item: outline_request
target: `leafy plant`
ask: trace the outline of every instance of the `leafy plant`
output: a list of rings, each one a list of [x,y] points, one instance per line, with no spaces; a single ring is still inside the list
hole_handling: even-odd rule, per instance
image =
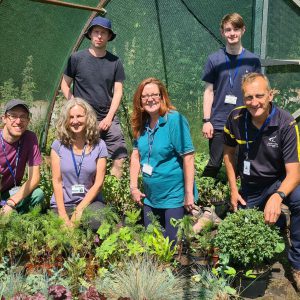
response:
[[[230,260],[230,264],[248,269],[257,268],[271,260],[277,253],[281,253],[284,249],[285,245],[279,234],[279,230],[274,226],[265,225],[263,212],[259,211],[256,209],[246,209],[244,210],[240,210],[235,213],[228,215],[219,226],[217,234],[214,241],[215,246],[219,248],[221,252],[229,255]]]

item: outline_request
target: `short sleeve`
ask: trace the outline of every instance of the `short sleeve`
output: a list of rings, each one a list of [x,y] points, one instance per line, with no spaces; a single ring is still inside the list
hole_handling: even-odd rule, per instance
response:
[[[61,146],[61,144],[59,140],[56,140],[52,143],[51,148],[52,149],[59,155],[59,150]]]
[[[255,68],[254,72],[261,73],[261,63],[259,58],[257,58],[255,66]]]
[[[290,163],[299,162],[300,160],[299,155],[300,157],[299,133],[298,126],[295,120],[291,119],[293,120],[290,120],[288,125],[282,130],[280,135],[281,139],[281,146],[283,155],[284,163]]]
[[[125,79],[125,73],[124,68],[122,63],[119,58],[116,65],[115,80],[115,82],[123,82]]]
[[[170,125],[170,136],[171,142],[174,147],[176,152],[181,156],[188,153],[194,152],[194,147],[193,145],[188,122],[185,117],[177,112],[170,112],[168,115],[168,122],[170,122],[169,127]]]
[[[64,74],[71,78],[74,78],[75,77],[76,63],[76,59],[75,54],[73,54],[69,57],[66,68],[64,72]]]
[[[36,135],[32,132],[30,132],[30,136],[28,136],[28,140],[26,142],[29,146],[30,144],[30,149],[28,159],[28,165],[29,167],[33,166],[37,166],[41,164],[42,163],[42,159],[41,154],[39,148],[38,141]]]
[[[137,139],[134,139],[133,142],[133,149],[138,149],[138,143]]]
[[[224,144],[231,147],[236,147],[237,145],[237,143],[234,135],[233,128],[231,120],[231,113],[228,118],[224,127]]]
[[[202,77],[202,81],[203,81],[214,84],[212,83],[214,83],[216,79],[215,70],[214,66],[210,58],[209,57],[206,63],[204,68],[204,72]]]
[[[98,158],[103,158],[108,156],[107,146],[106,146],[105,142],[101,139],[98,145]]]

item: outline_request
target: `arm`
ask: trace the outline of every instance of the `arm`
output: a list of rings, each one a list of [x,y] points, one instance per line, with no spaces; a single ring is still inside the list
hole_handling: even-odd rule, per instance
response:
[[[246,205],[246,203],[239,193],[236,181],[235,168],[234,170],[235,160],[235,147],[231,147],[227,145],[224,145],[224,161],[228,180],[230,189],[231,199],[231,204],[234,211],[237,211],[238,202],[239,202],[243,205]]]
[[[296,163],[289,163],[285,164],[286,174],[285,178],[278,189],[278,191],[282,191],[287,197],[300,183],[300,165],[297,161]],[[278,219],[281,213],[281,207],[282,199],[278,193],[274,193],[268,200],[265,206],[264,213],[265,222],[269,224],[275,224]]]
[[[40,180],[40,167],[39,165],[37,166],[32,166],[28,167],[28,178],[23,184],[20,188],[17,193],[10,197],[9,197],[8,201],[13,203],[9,203],[15,206],[26,197],[32,193],[34,189],[36,189],[39,184]],[[2,212],[6,214],[12,212],[12,208],[7,205],[6,204],[3,208]]]
[[[105,176],[106,170],[106,158],[102,157],[97,160],[96,174],[93,186],[91,187],[83,199],[77,206],[71,218],[71,222],[76,222],[80,220],[83,212],[85,208],[89,206],[100,192],[101,191]]]
[[[141,193],[141,192],[138,188],[138,178],[140,170],[140,156],[137,149],[133,149],[130,162],[130,189],[133,200],[139,205],[141,206],[143,205],[141,201],[145,196],[145,194]]]
[[[195,207],[194,202],[194,195],[193,191],[194,183],[194,177],[195,173],[194,168],[194,152],[190,153],[188,153],[183,156],[183,163],[184,181],[185,191],[184,206],[187,211],[190,211]]]
[[[213,84],[211,83],[206,82],[206,84],[203,99],[203,118],[208,119],[211,117],[211,111],[214,98]],[[204,137],[208,139],[212,138],[213,136],[213,130],[214,132],[213,125],[210,123],[212,122],[207,122],[203,124],[202,132]]]
[[[120,105],[123,93],[123,83],[121,82],[115,82],[114,87],[114,92],[111,104],[109,111],[107,115],[99,124],[99,129],[102,130],[108,130],[110,127],[113,119]]]
[[[65,222],[67,226],[72,226],[72,225],[69,218],[65,208],[63,196],[62,177],[60,167],[60,159],[57,153],[52,149],[50,155],[51,159],[52,177],[52,181],[54,193],[55,200],[57,205],[58,213],[58,214]]]
[[[74,79],[64,74],[62,80],[61,85],[61,89],[63,93],[63,94],[68,101],[74,97],[71,90],[71,85]]]

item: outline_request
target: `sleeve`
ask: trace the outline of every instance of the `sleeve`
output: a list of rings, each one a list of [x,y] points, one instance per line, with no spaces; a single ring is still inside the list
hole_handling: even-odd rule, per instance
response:
[[[232,121],[232,114],[230,114],[228,118],[224,127],[224,144],[231,147],[236,147],[237,145],[237,144],[233,130]]]
[[[261,73],[261,63],[259,58],[257,58],[255,65],[255,67],[254,72]]]
[[[64,72],[64,74],[72,78],[76,77],[75,76],[76,66],[76,58],[74,54],[73,54],[69,57],[66,68]]]
[[[61,146],[61,143],[57,140],[56,140],[52,143],[51,148],[52,149],[59,155],[59,150]]]
[[[108,153],[107,148],[105,142],[101,139],[98,145],[99,152],[98,153],[98,158],[103,158],[108,156]]]
[[[202,77],[202,81],[203,81],[214,84],[213,83],[215,82],[216,78],[215,70],[214,66],[210,57],[209,57],[206,63],[204,68],[204,72]]]
[[[139,140],[135,139],[133,141],[133,149],[138,149],[138,141]]]
[[[168,116],[168,118],[170,121],[169,127],[170,129],[170,139],[173,146],[178,154],[182,156],[183,155],[189,153],[194,152],[194,148],[190,132],[190,128],[188,122],[185,117],[177,112],[170,112]]]
[[[115,78],[115,82],[123,82],[125,79],[125,73],[123,65],[120,59],[118,59],[116,66]]]
[[[38,141],[36,136],[32,131],[30,138],[28,142],[29,142],[30,150],[28,158],[28,165],[29,167],[41,165],[42,161],[42,159],[38,144]]]
[[[281,140],[281,145],[283,156],[284,162],[285,164],[289,163],[300,162],[300,154],[299,135],[299,131],[298,126],[295,120],[293,119],[288,121],[288,125],[284,127],[284,128],[281,132],[280,136]]]

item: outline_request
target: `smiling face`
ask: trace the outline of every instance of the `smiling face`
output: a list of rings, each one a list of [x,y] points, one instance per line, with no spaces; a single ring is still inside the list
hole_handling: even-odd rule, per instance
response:
[[[270,103],[273,99],[273,92],[269,87],[267,81],[262,77],[256,77],[253,81],[244,83],[243,86],[244,102],[248,110],[252,117],[252,120],[259,124],[264,122],[267,118],[270,112]]]
[[[3,131],[4,137],[7,141],[17,141],[26,130],[28,126],[29,122],[29,114],[27,110],[21,106],[17,106],[12,109],[6,112],[4,116],[2,118],[3,124],[4,122],[4,127]]]
[[[97,49],[105,49],[108,41],[110,40],[111,36],[111,32],[107,29],[100,26],[93,26],[89,34],[91,39],[91,45]]]
[[[245,27],[239,28],[234,26],[231,22],[226,22],[228,23],[225,23],[221,31],[221,33],[223,37],[228,45],[237,45],[241,43],[241,39],[245,31]]]
[[[151,118],[158,117],[159,115],[161,104],[161,97],[159,88],[156,84],[152,83],[148,83],[150,84],[146,84],[142,92],[141,99],[142,108],[149,114]]]
[[[72,107],[69,112],[69,128],[72,133],[76,136],[77,135],[84,135],[85,133],[87,122],[87,118],[86,113],[83,107],[79,105],[76,105]]]

